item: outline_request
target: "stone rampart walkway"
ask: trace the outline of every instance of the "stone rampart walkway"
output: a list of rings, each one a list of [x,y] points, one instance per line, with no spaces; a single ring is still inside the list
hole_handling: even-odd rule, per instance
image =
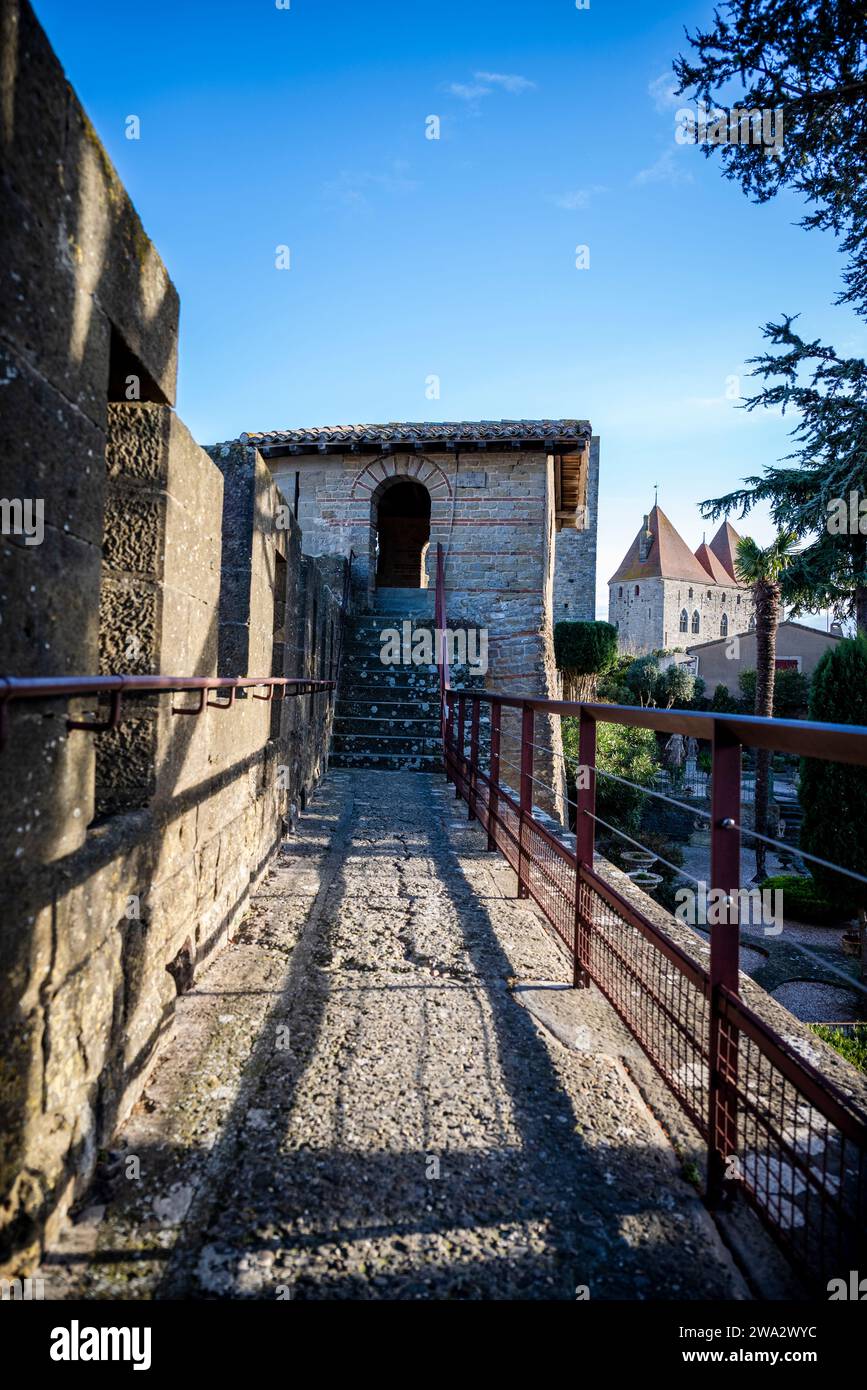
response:
[[[747,1290],[672,1148],[632,1080],[642,1061],[630,1039],[596,991],[564,990],[569,965],[531,907],[514,899],[514,876],[486,844],[441,776],[342,770],[331,774],[277,863],[240,934],[180,1001],[177,1025],[139,1103],[104,1162],[86,1208],[43,1266],[47,1297],[342,1298],[574,1298],[582,1285],[591,1298],[748,1297]]]

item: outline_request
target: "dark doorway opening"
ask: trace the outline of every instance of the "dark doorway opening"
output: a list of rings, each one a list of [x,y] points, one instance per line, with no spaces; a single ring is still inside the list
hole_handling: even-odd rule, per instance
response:
[[[422,588],[427,584],[425,562],[430,535],[431,496],[422,485],[410,480],[395,484],[384,493],[378,503],[377,521],[378,560],[376,574],[377,587]]]

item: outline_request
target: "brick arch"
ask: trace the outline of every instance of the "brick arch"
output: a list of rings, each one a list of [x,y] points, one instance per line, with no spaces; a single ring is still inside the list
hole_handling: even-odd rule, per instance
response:
[[[355,500],[371,500],[384,483],[397,479],[415,481],[425,486],[431,496],[432,503],[449,499],[452,491],[448,477],[439,465],[425,455],[386,455],[378,458],[363,467],[353,480],[351,496]]]

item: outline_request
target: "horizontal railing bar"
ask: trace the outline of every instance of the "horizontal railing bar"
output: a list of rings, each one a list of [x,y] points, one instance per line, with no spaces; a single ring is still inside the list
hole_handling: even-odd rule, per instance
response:
[[[131,694],[180,692],[184,690],[208,690],[233,689],[267,686],[296,686],[315,687],[314,693],[332,689],[335,682],[299,676],[263,677],[216,677],[109,675],[105,676],[32,677],[0,676],[0,699],[35,699],[118,692]]]
[[[799,1052],[795,1057],[786,1049],[781,1040],[745,1002],[724,986],[719,986],[720,1010],[741,1031],[751,1038],[779,1071],[803,1093],[808,1102],[856,1144],[863,1145],[867,1140],[867,1115],[854,1101],[839,1090],[831,1078],[821,1073]]]
[[[493,691],[451,688],[448,693],[453,699],[457,696],[516,709],[530,708],[536,712],[579,718],[582,711],[596,721],[682,734],[713,741],[716,729],[722,729],[746,747],[867,766],[867,728],[810,721],[772,719],[756,716],[721,714],[606,704],[548,700],[540,698],[502,695]]]

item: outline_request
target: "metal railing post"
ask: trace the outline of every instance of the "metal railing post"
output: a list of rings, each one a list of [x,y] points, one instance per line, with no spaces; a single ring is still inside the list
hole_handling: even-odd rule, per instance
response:
[[[717,721],[714,725],[712,752],[711,824],[711,888],[725,892],[724,921],[710,922],[709,1041],[709,1118],[707,1199],[710,1206],[720,1207],[726,1199],[725,1183],[730,1159],[737,1154],[737,1094],[738,1032],[720,1013],[720,991],[723,986],[736,995],[739,991],[739,924],[731,895],[740,888],[740,848],[741,744],[725,725]]]
[[[596,720],[582,707],[579,719],[579,763],[576,790],[576,865],[573,931],[573,988],[587,988],[591,982],[589,970],[590,954],[590,921],[581,917],[582,868],[593,869],[595,847],[596,741]]]
[[[517,898],[529,898],[529,891],[527,883],[526,858],[524,845],[526,821],[532,817],[532,794],[534,723],[534,710],[524,701],[522,705],[520,784],[519,844]]]
[[[465,731],[466,709],[466,696],[461,692],[458,696],[458,710],[457,731],[458,745],[457,752],[456,799],[461,796],[465,779]]]
[[[480,700],[471,696],[472,706],[470,737],[470,778],[468,790],[468,820],[476,820],[477,774],[479,735],[480,707]]]
[[[456,737],[457,701],[453,693],[449,692],[447,696],[448,708],[449,744],[452,766],[451,777],[457,788],[457,772],[455,764],[456,756]]]
[[[500,741],[502,708],[498,702],[493,701],[490,708],[491,736],[489,773],[488,826],[488,840],[487,847],[489,851],[496,851],[496,823],[500,769]]]

